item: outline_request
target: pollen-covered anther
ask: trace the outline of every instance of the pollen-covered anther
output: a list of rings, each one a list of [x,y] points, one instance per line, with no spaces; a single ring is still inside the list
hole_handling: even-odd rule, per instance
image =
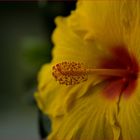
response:
[[[80,83],[87,80],[88,78],[86,70],[84,67],[85,66],[81,63],[73,62],[61,62],[63,63],[59,63],[54,66],[53,65],[52,72],[53,70],[52,74],[55,78],[58,82],[59,81],[60,84],[71,85],[79,84]]]

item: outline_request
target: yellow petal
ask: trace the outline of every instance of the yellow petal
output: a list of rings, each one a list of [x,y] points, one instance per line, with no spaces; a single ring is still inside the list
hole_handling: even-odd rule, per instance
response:
[[[139,39],[140,33],[140,23],[138,22],[136,26],[135,26],[131,35],[131,37],[129,45],[130,45],[129,50],[131,53],[135,54],[135,58],[136,56],[138,63],[140,60],[140,46],[139,48],[140,44],[140,37]],[[140,5],[139,7],[139,14],[140,12]],[[140,22],[140,17],[139,20]]]
[[[54,33],[52,38],[55,46],[54,51],[53,49],[54,62],[60,62],[64,60],[83,62],[90,66],[98,66],[98,61],[102,55],[106,57],[110,56],[110,47],[122,45],[126,46],[130,51],[135,52],[140,52],[135,50],[139,48],[136,44],[139,39],[133,37],[139,36],[139,30],[137,30],[139,26],[139,22],[140,13],[139,15],[140,7],[138,1],[131,1],[127,0],[125,1],[117,0],[109,1],[111,0],[99,1],[88,1],[84,0],[78,2],[76,10],[72,12],[70,16],[66,18],[58,17],[56,20],[57,27]]]
[[[67,112],[64,116],[53,118],[52,119],[52,134],[51,132],[47,140],[94,140],[92,139],[99,140],[97,139],[106,140],[119,139],[120,135],[120,129],[116,124],[117,122],[115,117],[117,112],[117,106],[116,102],[110,102],[103,97],[102,95],[102,91],[104,87],[104,84],[101,84],[92,88],[90,88],[87,92],[89,93],[75,101],[75,103],[71,105],[71,110]]]
[[[125,93],[122,94],[122,97],[119,104],[119,113],[118,120],[121,128],[121,132],[122,138],[124,140],[132,140],[136,139],[139,140],[140,138],[140,132],[139,134],[140,126],[140,96],[140,79],[138,79],[137,87],[135,89],[132,94],[130,98],[127,98],[125,95]]]
[[[79,23],[79,24],[76,25],[82,24],[82,27],[80,25],[80,29],[83,28],[84,31],[86,28],[85,40],[89,41],[90,40],[97,40],[101,43],[111,46],[115,44],[118,44],[123,42],[123,34],[121,25],[120,20],[121,20],[120,17],[124,16],[123,13],[120,13],[121,6],[122,2],[118,0],[114,0],[112,1],[108,0],[102,1],[92,0],[94,1],[90,1],[82,0],[84,1],[79,1],[79,4],[78,2],[76,13],[80,15],[78,19]],[[75,28],[79,28],[78,26],[75,26]]]
[[[96,42],[94,42],[86,43],[85,41],[81,39],[80,35],[81,35],[80,33],[78,34],[69,26],[68,21],[69,17],[67,18],[57,17],[56,19],[56,23],[57,27],[55,30],[52,38],[55,46],[53,50],[53,63],[59,63],[63,61],[72,61],[83,62],[85,65],[90,66],[95,66],[97,65],[97,61],[96,60],[102,55],[109,55],[109,53],[103,49],[101,49],[101,45]]]
[[[86,41],[93,40],[99,40],[100,43],[106,44],[111,46],[112,45],[122,43],[127,44],[125,45],[129,47],[131,38],[132,35],[131,35],[134,29],[139,26],[140,14],[140,1],[138,0],[132,0],[134,1],[126,0],[103,0],[105,1],[99,0],[100,1],[94,0],[90,1],[86,0],[79,0],[75,14],[73,14],[73,18],[69,18],[71,24],[73,28],[79,32],[80,29],[80,31],[84,31],[85,35],[84,36]],[[76,20],[77,15],[79,17],[77,21]],[[76,21],[76,24],[75,22],[71,21]]]

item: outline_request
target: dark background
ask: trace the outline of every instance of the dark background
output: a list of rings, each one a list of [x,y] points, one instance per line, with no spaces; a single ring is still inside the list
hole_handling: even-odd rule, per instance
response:
[[[4,140],[11,139],[18,140],[22,139],[27,140],[36,140],[40,139],[40,136],[38,128],[38,110],[36,106],[34,101],[33,94],[36,89],[37,83],[36,76],[37,78],[37,73],[40,68],[42,64],[50,62],[51,58],[51,50],[53,46],[50,38],[53,30],[55,28],[54,19],[57,15],[61,15],[65,16],[69,15],[71,9],[75,9],[75,1],[64,0],[66,1],[47,1],[36,1],[4,2],[0,2],[0,140]]]

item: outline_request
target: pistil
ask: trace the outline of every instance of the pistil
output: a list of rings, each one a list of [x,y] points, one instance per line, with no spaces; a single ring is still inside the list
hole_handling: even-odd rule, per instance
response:
[[[128,77],[133,74],[129,69],[102,69],[90,68],[86,68],[82,63],[72,62],[64,62],[60,63],[56,64],[58,65],[53,66],[53,73],[52,73],[56,80],[59,81],[60,84],[72,85],[81,83],[82,82],[88,80],[88,75],[90,74],[99,76],[114,77],[120,77],[125,78],[123,77]]]

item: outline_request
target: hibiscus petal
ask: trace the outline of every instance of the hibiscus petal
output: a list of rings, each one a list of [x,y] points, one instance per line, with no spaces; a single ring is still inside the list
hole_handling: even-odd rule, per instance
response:
[[[140,132],[139,134],[140,126],[140,96],[140,79],[138,79],[138,81],[137,86],[133,92],[133,94],[129,98],[125,96],[125,94],[126,90],[122,95],[122,97],[119,104],[119,113],[118,120],[121,127],[122,139],[127,140],[132,140],[136,139],[139,140],[140,138]]]
[[[121,12],[121,7],[123,2],[117,0],[109,1],[111,0],[101,1],[94,0],[92,1],[80,0],[77,6],[76,13],[78,13],[80,15],[77,22],[79,22],[80,23],[76,25],[82,24],[79,27],[75,25],[73,28],[77,29],[76,30],[80,28],[81,30],[85,30],[86,28],[85,41],[86,39],[88,43],[89,40],[97,40],[105,45],[111,46],[115,44],[120,44],[124,41],[123,38],[124,38],[123,34],[122,27],[120,19],[122,17],[124,17],[123,12]]]
[[[119,139],[120,135],[120,128],[118,124],[117,123],[117,105],[117,100],[114,102],[108,100],[102,96],[102,94],[104,87],[104,83],[102,83],[86,91],[91,94],[86,94],[82,97],[76,100],[74,104],[71,104],[70,108],[71,108],[64,116],[52,118],[52,123],[53,127],[52,128],[52,132],[47,139],[52,140],[91,140],[95,139],[108,140],[115,139],[115,140]]]
[[[56,19],[56,23],[57,27],[55,30],[52,38],[55,46],[53,50],[53,61],[54,63],[58,63],[65,60],[66,61],[70,61],[85,62],[83,63],[87,66],[92,66],[92,65],[96,66],[97,65],[97,61],[96,61],[100,56],[104,54],[108,55],[109,54],[105,51],[100,49],[100,44],[99,44],[96,42],[95,41],[87,44],[85,41],[80,38],[80,33],[78,34],[73,30],[72,29],[67,20],[68,20],[69,16],[68,18],[57,17]]]

